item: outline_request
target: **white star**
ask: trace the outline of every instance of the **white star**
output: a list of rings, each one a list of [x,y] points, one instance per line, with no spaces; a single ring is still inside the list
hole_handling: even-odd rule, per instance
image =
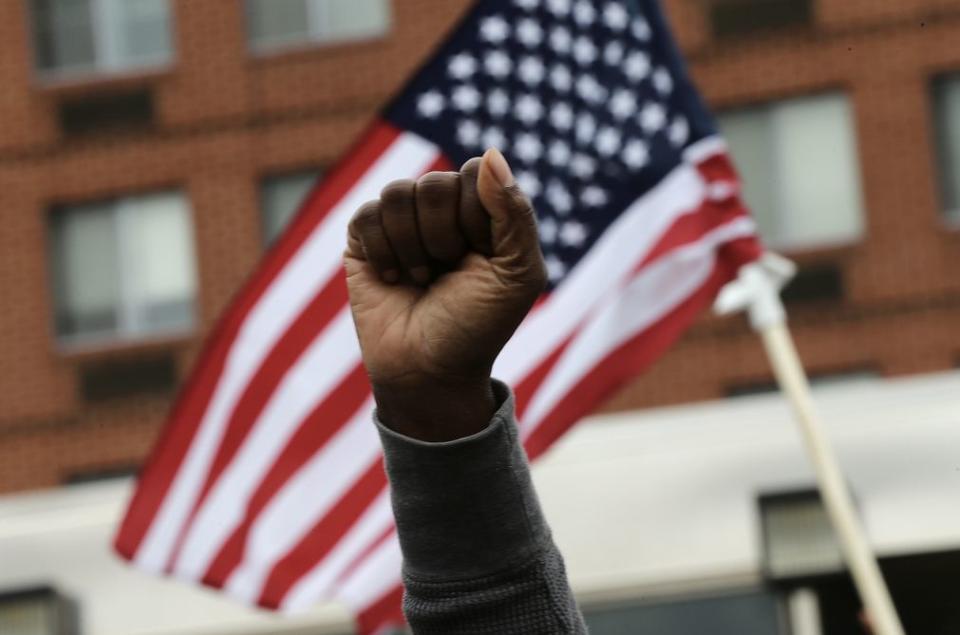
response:
[[[491,127],[486,129],[482,136],[481,140],[484,147],[489,148],[493,147],[502,150],[505,148],[507,142],[504,134],[500,128],[495,127]]]
[[[517,183],[522,191],[531,199],[536,198],[540,194],[542,187],[539,179],[534,172],[527,171],[519,171],[516,176]]]
[[[572,37],[568,29],[561,26],[557,26],[552,29],[550,35],[550,44],[554,51],[559,54],[564,54],[570,51],[572,43]]]
[[[525,10],[534,10],[539,6],[540,0],[514,0],[514,4]]]
[[[510,99],[508,93],[501,88],[496,88],[491,90],[487,97],[487,111],[494,117],[501,117],[509,112],[510,104]]]
[[[669,72],[664,67],[658,67],[652,77],[652,82],[657,91],[664,95],[669,94],[673,87],[673,80]]]
[[[470,148],[474,148],[480,145],[481,133],[481,128],[474,120],[462,120],[457,127],[457,138],[459,143],[465,147]]]
[[[634,36],[641,41],[645,41],[649,40],[652,34],[652,31],[650,26],[646,19],[641,16],[634,19],[632,23],[631,30]]]
[[[632,53],[627,57],[623,66],[623,72],[629,79],[635,82],[641,81],[647,77],[650,71],[650,58],[645,52],[637,51]]]
[[[646,143],[640,140],[635,139],[628,142],[624,147],[622,154],[622,158],[625,164],[630,168],[635,169],[639,169],[645,166],[649,163],[649,149]]]
[[[567,246],[574,247],[580,247],[586,239],[588,234],[587,228],[584,224],[573,221],[567,221],[562,226],[559,232],[559,238],[561,243]]]
[[[496,78],[504,78],[512,71],[512,62],[510,56],[501,50],[493,50],[488,53],[484,59],[484,67],[487,73]]]
[[[451,57],[448,67],[449,74],[454,78],[460,80],[464,80],[472,76],[476,70],[477,64],[474,57],[466,53],[461,53]]]
[[[608,197],[606,191],[599,187],[590,185],[584,188],[581,194],[581,201],[586,205],[590,207],[600,207],[604,205],[608,202]]]
[[[541,243],[552,244],[556,240],[558,232],[558,227],[556,221],[549,216],[538,222],[538,230]]]
[[[600,130],[596,137],[596,145],[597,151],[600,155],[608,157],[614,155],[620,149],[621,141],[621,134],[614,128],[607,126]]]
[[[542,144],[536,135],[529,133],[522,133],[518,136],[514,146],[514,153],[523,163],[534,163],[541,157],[543,150]]]
[[[588,38],[584,36],[580,36],[575,40],[573,47],[573,58],[581,65],[588,65],[594,62],[597,57],[597,49],[593,42]]]
[[[515,30],[516,38],[524,45],[530,48],[538,46],[541,42],[543,38],[543,31],[540,25],[534,19],[528,18],[524,18],[518,22]]]
[[[549,115],[551,124],[559,130],[564,131],[568,130],[572,127],[574,120],[574,114],[572,109],[567,103],[561,102],[553,106]]]
[[[570,90],[573,82],[573,77],[569,69],[565,66],[561,64],[555,64],[550,71],[550,76],[549,80],[552,87],[559,92],[566,92]]]
[[[573,207],[573,199],[569,191],[564,187],[562,183],[556,180],[552,180],[547,187],[545,196],[547,201],[558,214],[565,215],[569,213]]]
[[[625,89],[617,89],[614,93],[610,101],[609,106],[611,112],[617,119],[622,120],[626,119],[635,114],[637,107],[636,98],[632,91]]]
[[[551,254],[544,259],[548,277],[551,282],[556,283],[562,279],[566,272],[566,265],[556,256]]]
[[[591,143],[594,139],[597,125],[594,117],[588,113],[582,113],[577,117],[576,126],[576,136],[578,141],[582,144]]]
[[[654,102],[650,102],[645,105],[640,114],[639,118],[639,122],[644,131],[650,135],[657,133],[666,125],[667,115],[665,108],[660,104]]]
[[[575,177],[586,180],[592,177],[596,168],[596,162],[590,156],[580,153],[576,153],[572,158],[569,164],[570,171]]]
[[[585,27],[591,25],[595,18],[596,12],[590,0],[579,0],[574,6],[573,10],[575,21],[580,25]]]
[[[540,83],[543,79],[546,73],[543,63],[539,57],[531,56],[526,56],[520,63],[518,67],[518,75],[521,81],[529,86],[534,86]]]
[[[559,17],[564,17],[570,12],[571,4],[571,0],[547,0],[547,8],[550,12]]]
[[[445,105],[445,100],[442,94],[436,91],[431,91],[422,94],[418,100],[417,105],[418,112],[424,117],[432,119],[439,115]]]
[[[671,124],[668,130],[668,138],[673,145],[677,146],[681,146],[685,144],[689,137],[689,124],[686,118],[682,116],[677,116]]]
[[[451,96],[451,100],[457,109],[466,112],[473,112],[480,105],[482,98],[481,93],[473,86],[468,84],[456,87]]]
[[[571,155],[571,150],[569,146],[565,141],[557,139],[551,143],[547,151],[548,157],[548,161],[551,165],[558,166],[562,166],[566,164]]]
[[[480,34],[483,39],[494,44],[500,44],[509,36],[509,24],[500,16],[491,16],[481,21],[480,26]]]
[[[603,15],[603,20],[606,25],[613,30],[622,31],[627,25],[629,21],[629,15],[625,8],[620,3],[612,2],[605,7]]]
[[[617,66],[622,61],[624,53],[624,48],[621,42],[615,40],[608,43],[604,50],[604,55],[603,53],[604,60],[608,65]]]
[[[532,125],[541,119],[543,112],[543,106],[540,100],[532,94],[526,94],[517,99],[514,111],[515,116],[526,125]]]
[[[600,84],[592,75],[583,75],[578,78],[576,86],[577,92],[581,98],[590,103],[598,103],[603,101],[607,95],[607,89]]]

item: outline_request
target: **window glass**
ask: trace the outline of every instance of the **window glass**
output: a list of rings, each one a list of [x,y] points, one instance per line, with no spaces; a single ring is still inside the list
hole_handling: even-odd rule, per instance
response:
[[[172,53],[170,14],[170,0],[34,0],[32,4],[33,14],[33,25],[37,67],[43,71],[63,73],[124,70],[166,63]]]
[[[846,96],[839,94],[827,94],[788,100],[724,113],[719,118],[720,128],[727,140],[744,182],[744,194],[764,238],[771,246],[793,249],[844,244],[856,241],[864,233],[863,204],[853,120]]]
[[[53,223],[54,241],[53,261],[58,304],[56,322],[58,334],[68,336],[85,333],[114,332],[118,323],[119,289],[117,240],[114,210],[108,205],[79,206],[68,212],[55,214]]]
[[[190,214],[185,200],[180,193],[160,193],[91,205],[74,206],[55,211],[52,216],[51,267],[53,274],[56,311],[55,325],[58,336],[65,341],[132,337],[184,330],[192,326],[196,291],[196,268]]]
[[[35,44],[38,66],[43,69],[90,69],[94,67],[96,58],[90,0],[33,0],[34,18]]]
[[[248,0],[246,4],[247,10],[249,37],[255,44],[267,46],[307,40],[310,36],[310,29],[308,13],[308,0]]]
[[[389,0],[246,0],[248,24],[248,38],[253,46],[263,49],[312,41],[334,41],[369,37],[385,32],[390,24]]]
[[[309,171],[272,177],[264,181],[261,192],[262,219],[265,243],[269,245],[280,235],[295,215],[318,178],[318,171]]]
[[[782,631],[775,597],[768,593],[755,592],[719,597],[700,598],[585,611],[585,618],[591,635],[687,635],[707,632],[711,635],[779,635]]]
[[[940,157],[941,177],[945,211],[948,219],[960,222],[960,74],[940,79],[935,86],[935,104],[937,115],[937,144]]]
[[[389,10],[388,3],[384,1],[330,0],[323,0],[317,2],[318,16],[318,23],[317,30],[321,37],[325,36],[330,39],[353,38],[361,38],[379,34],[387,31],[389,20]]]
[[[106,0],[110,7],[105,13],[105,19],[110,21],[108,29],[114,36],[114,53],[118,66],[135,66],[166,61],[169,57],[171,46],[168,0]],[[105,0],[99,0],[102,4]]]
[[[193,252],[193,235],[186,203],[180,194],[164,193],[124,201],[119,209],[125,238],[120,246],[127,266],[123,278],[127,305],[132,314],[127,316],[127,322],[133,330],[149,332],[159,330],[179,329],[189,327],[192,321],[196,274]]]

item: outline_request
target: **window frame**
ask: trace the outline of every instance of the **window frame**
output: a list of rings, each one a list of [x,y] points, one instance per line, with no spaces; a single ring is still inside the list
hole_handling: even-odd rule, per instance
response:
[[[297,217],[299,212],[309,197],[319,180],[324,177],[325,172],[324,168],[317,166],[308,166],[281,172],[275,172],[263,175],[259,180],[258,185],[259,224],[261,237],[261,243],[264,249],[269,249],[278,243],[280,239]],[[286,221],[276,234],[270,235],[271,223],[269,219],[270,213],[267,203],[268,196],[267,191],[270,186],[280,181],[291,180],[300,178],[312,180],[312,185],[306,189],[304,196],[300,201],[295,209],[291,210]]]
[[[72,351],[93,348],[108,348],[147,344],[158,341],[189,337],[196,331],[199,321],[200,277],[194,210],[186,190],[174,187],[133,193],[105,200],[70,203],[55,206],[47,215],[47,259],[50,300],[52,337],[58,348]],[[138,201],[145,198],[163,195],[176,195],[181,199],[189,230],[186,239],[192,262],[193,294],[189,320],[181,325],[157,328],[152,328],[139,317],[135,294],[130,291],[136,287],[128,264],[134,256],[126,236],[132,232]],[[56,250],[59,246],[53,227],[54,217],[65,214],[84,213],[76,208],[98,204],[108,208],[114,233],[117,267],[115,283],[117,288],[117,304],[113,308],[116,324],[114,328],[78,333],[61,333],[57,323],[63,300],[56,295],[63,290],[60,283]]]
[[[258,40],[253,37],[250,26],[250,12],[247,8],[249,2],[255,2],[260,0],[244,0],[244,15],[247,47],[249,51],[258,56],[266,56],[330,46],[360,43],[375,41],[385,38],[391,31],[393,23],[393,0],[383,0],[387,14],[386,27],[381,31],[354,36],[348,35],[324,35],[324,23],[325,11],[322,0],[304,0],[307,17],[307,37],[278,38],[267,40]]]
[[[31,35],[34,73],[44,80],[70,80],[86,77],[97,77],[149,73],[171,67],[174,63],[176,52],[174,33],[174,7],[171,0],[163,0],[166,7],[166,27],[169,32],[169,49],[163,54],[156,57],[124,57],[121,51],[124,41],[123,24],[119,10],[123,0],[85,0],[89,5],[91,37],[93,45],[93,62],[88,65],[60,65],[48,67],[41,66],[37,42],[37,35],[40,25],[36,9],[29,10],[32,30]]]

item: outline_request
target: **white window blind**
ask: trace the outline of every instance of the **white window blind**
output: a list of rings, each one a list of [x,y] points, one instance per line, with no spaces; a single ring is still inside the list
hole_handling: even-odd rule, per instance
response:
[[[122,199],[102,204],[78,206],[55,211],[52,218],[51,260],[56,304],[56,331],[62,341],[134,338],[189,329],[193,325],[196,288],[196,271],[192,227],[186,202],[181,193],[167,192]]]
[[[264,50],[313,42],[332,42],[373,37],[383,34],[388,30],[390,21],[390,0],[246,0],[249,42],[254,48]]]
[[[845,244],[857,241],[864,232],[864,217],[860,175],[852,113],[846,95],[832,93],[788,100],[724,113],[719,118],[719,125],[728,142],[743,179],[745,197],[767,243],[775,247],[794,249]]]

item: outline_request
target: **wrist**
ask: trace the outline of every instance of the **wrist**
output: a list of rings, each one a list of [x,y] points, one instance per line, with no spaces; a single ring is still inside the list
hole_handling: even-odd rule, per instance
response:
[[[403,385],[373,383],[373,392],[377,405],[377,414],[382,423],[395,432],[414,439],[429,442],[451,441],[478,433],[487,427],[498,406],[489,375],[472,378],[458,378],[454,380],[437,380],[414,382]]]

